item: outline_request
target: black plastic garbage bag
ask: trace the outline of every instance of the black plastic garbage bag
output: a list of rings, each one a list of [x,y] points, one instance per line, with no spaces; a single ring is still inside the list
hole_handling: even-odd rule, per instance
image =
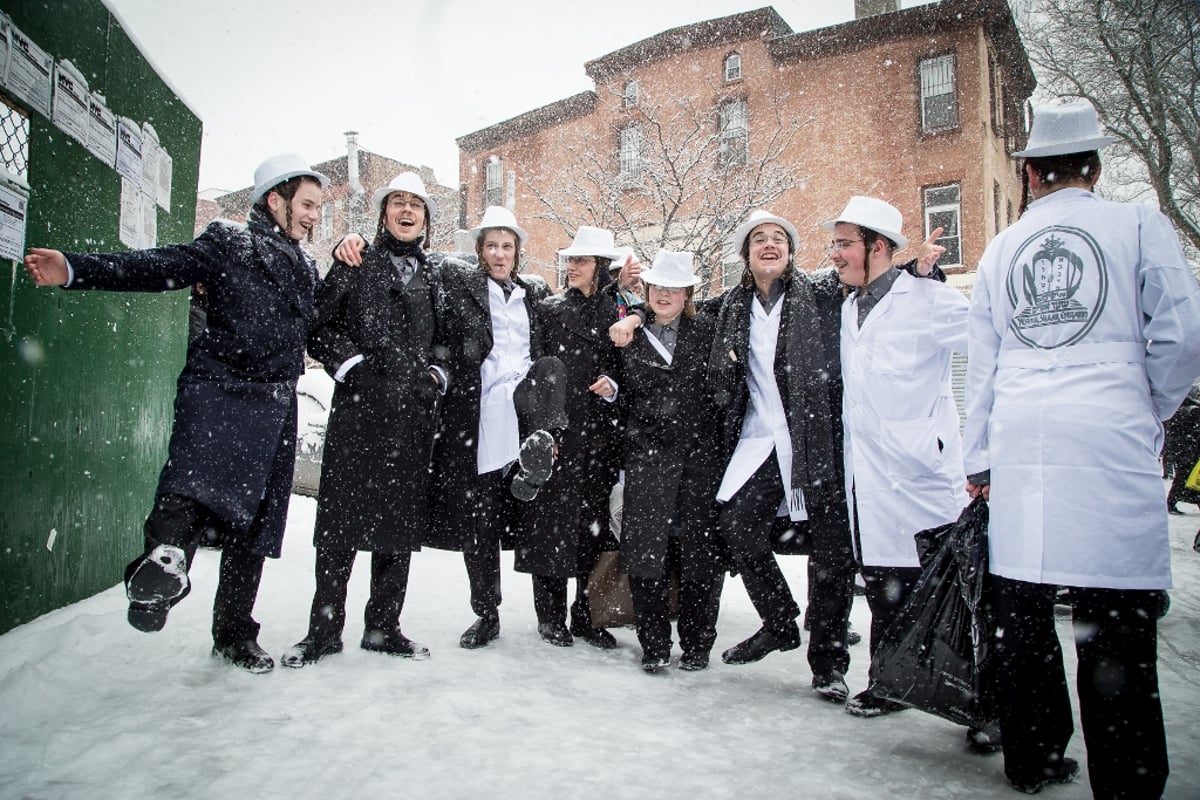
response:
[[[884,635],[872,660],[873,693],[964,725],[981,727],[995,722],[985,695],[981,672],[987,667],[989,625],[984,607],[984,584],[987,572],[987,544],[988,506],[981,496],[968,504],[956,522],[919,532],[915,537],[923,571],[905,604]]]

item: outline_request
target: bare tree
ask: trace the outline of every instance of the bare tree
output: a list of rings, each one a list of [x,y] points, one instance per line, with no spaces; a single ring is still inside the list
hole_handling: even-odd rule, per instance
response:
[[[1121,142],[1105,165],[1110,184],[1128,199],[1135,199],[1139,188],[1153,192],[1163,213],[1169,217],[1194,252],[1200,250],[1200,21],[1200,3],[1195,0],[1014,0],[1022,34],[1043,93],[1053,96],[1086,98],[1094,104],[1106,129]]]
[[[556,144],[566,156],[567,169],[527,176],[523,181],[542,208],[535,216],[558,223],[568,236],[582,223],[612,229],[619,244],[631,246],[643,261],[651,259],[659,247],[696,252],[705,288],[723,259],[723,250],[737,225],[752,209],[768,206],[802,179],[799,165],[786,160],[785,153],[807,121],[781,116],[782,99],[774,96],[755,106],[755,119],[748,119],[746,98],[724,97],[714,106],[659,86],[644,92],[606,127],[589,131],[577,129],[560,132]],[[722,97],[715,87],[712,96]]]

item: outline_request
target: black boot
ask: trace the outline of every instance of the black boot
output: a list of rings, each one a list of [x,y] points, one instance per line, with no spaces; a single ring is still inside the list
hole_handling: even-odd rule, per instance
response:
[[[125,578],[126,591],[129,602],[127,618],[130,625],[139,631],[154,632],[164,627],[169,610],[190,592],[190,582],[187,575],[187,559],[183,549],[172,545],[160,544],[149,553],[135,560],[127,566]]]
[[[539,623],[538,631],[543,641],[556,646],[563,647],[568,647],[573,645],[573,637],[566,625],[560,622]]]
[[[336,638],[323,639],[310,634],[283,654],[280,661],[283,667],[300,668],[316,663],[326,656],[342,652],[343,644],[341,640]]]
[[[774,651],[786,651],[798,648],[801,643],[801,637],[798,625],[793,622],[789,631],[779,633],[773,632],[764,627],[750,637],[724,652],[721,659],[728,664],[743,664],[757,661]]]
[[[467,649],[477,649],[485,646],[492,641],[498,638],[500,631],[500,626],[498,616],[480,616],[460,637],[460,647]]]
[[[412,641],[402,634],[399,628],[387,630],[376,628],[366,628],[361,644],[362,649],[417,660],[424,660],[430,658],[430,652],[428,648]]]
[[[221,658],[231,664],[252,673],[265,673],[274,669],[274,661],[258,644],[255,639],[247,639],[224,645],[214,644],[212,655]]]

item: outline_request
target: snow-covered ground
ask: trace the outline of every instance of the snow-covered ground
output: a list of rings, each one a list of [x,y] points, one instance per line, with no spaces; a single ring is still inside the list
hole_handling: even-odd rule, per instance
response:
[[[501,638],[486,649],[465,652],[456,641],[471,620],[465,572],[458,554],[427,550],[415,556],[403,631],[433,649],[430,661],[414,662],[361,651],[357,645],[367,584],[366,557],[361,557],[351,585],[345,652],[308,668],[253,676],[210,658],[208,625],[219,554],[202,550],[193,571],[194,589],[159,634],[139,634],[125,623],[126,602],[119,586],[0,635],[0,797],[5,798],[486,798],[878,798],[1011,798],[998,757],[966,753],[961,728],[915,711],[864,721],[812,696],[803,648],[739,668],[715,662],[706,672],[643,675],[633,630],[616,630],[620,649],[603,653],[581,642],[569,650],[547,646],[536,635],[528,576],[514,574],[506,556]],[[1167,798],[1200,798],[1200,559],[1190,548],[1200,515],[1187,504],[1188,515],[1171,517],[1176,587],[1170,612],[1160,626],[1160,669],[1172,769]],[[294,496],[284,557],[267,564],[256,615],[263,626],[260,643],[276,657],[304,634],[313,584],[311,536],[315,501]],[[757,628],[757,618],[736,578],[725,587],[715,655]],[[868,652],[864,643],[852,648],[851,691],[864,688]],[[1065,800],[1091,796],[1085,777],[1079,784],[1046,789],[1044,796]],[[782,561],[798,598],[804,597],[804,559]],[[859,597],[852,618],[858,631],[868,630],[869,610]],[[1067,754],[1084,761],[1082,736],[1077,733]],[[1073,671],[1069,622],[1059,626]]]

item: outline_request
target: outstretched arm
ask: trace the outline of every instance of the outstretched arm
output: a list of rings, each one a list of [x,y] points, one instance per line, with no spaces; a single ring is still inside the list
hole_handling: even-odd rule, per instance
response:
[[[57,250],[31,247],[24,259],[25,267],[36,285],[41,286],[63,286],[67,284],[69,277],[67,262],[63,253]]]

